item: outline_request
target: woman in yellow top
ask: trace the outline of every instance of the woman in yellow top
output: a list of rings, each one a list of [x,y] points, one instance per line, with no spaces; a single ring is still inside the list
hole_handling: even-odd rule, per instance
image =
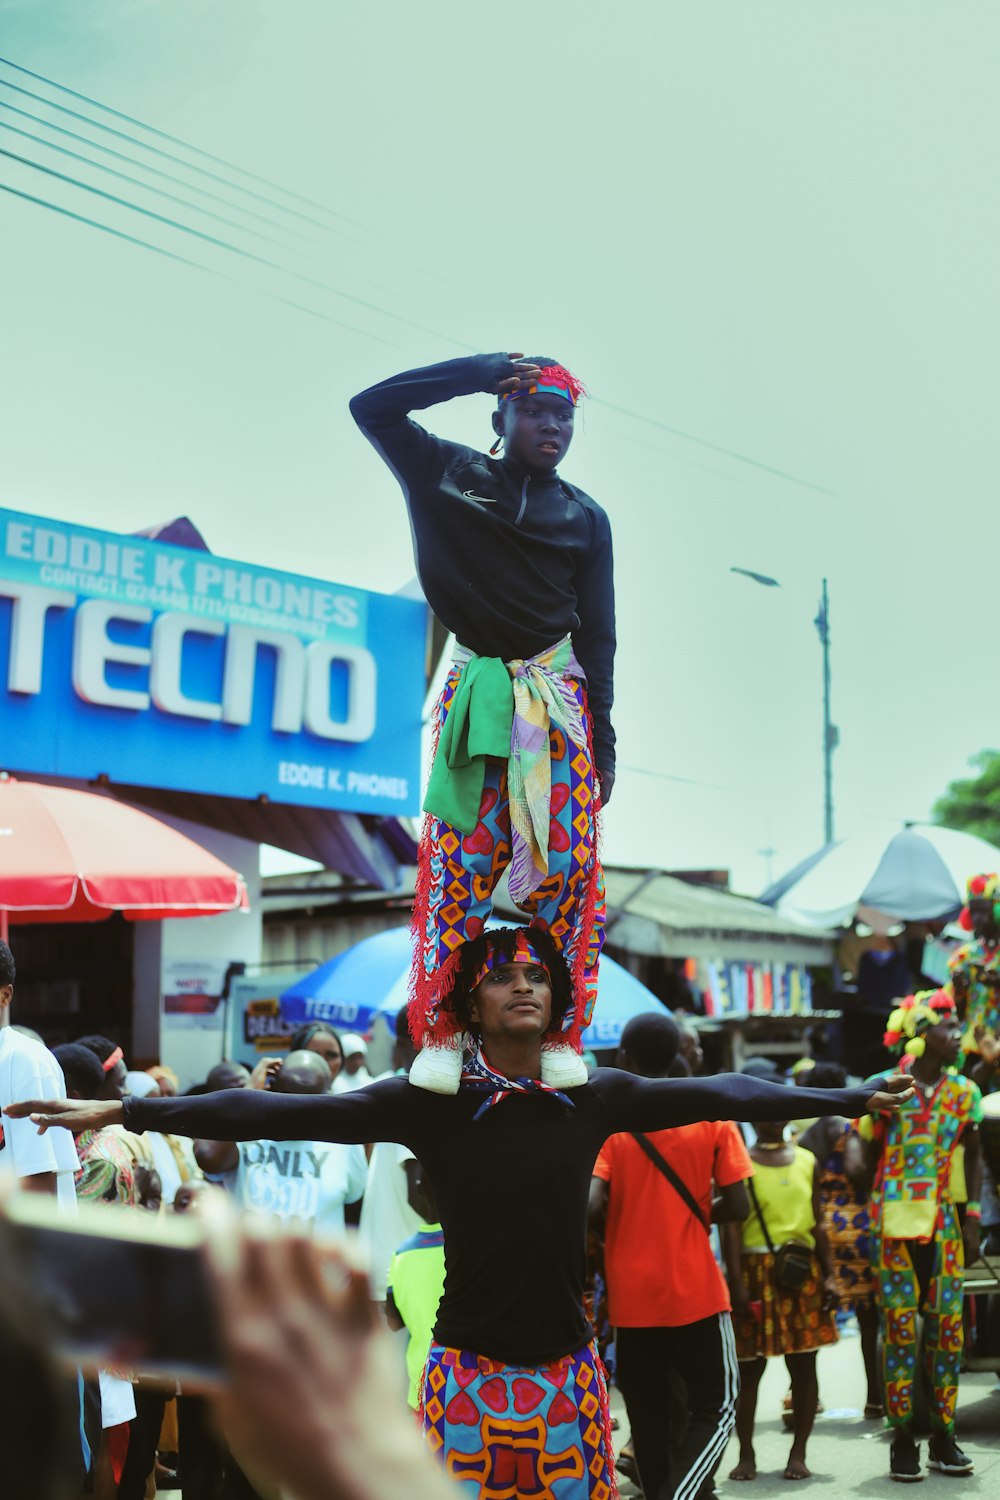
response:
[[[729,1478],[749,1481],[756,1477],[753,1437],[758,1387],[768,1357],[783,1355],[792,1382],[793,1440],[784,1477],[792,1481],[811,1477],[806,1464],[806,1445],[813,1426],[818,1398],[816,1350],[837,1340],[831,1311],[836,1299],[836,1286],[828,1241],[819,1221],[819,1165],[813,1154],[784,1140],[787,1122],[757,1123],[757,1141],[749,1150],[756,1169],[750,1184],[754,1206],[746,1222],[723,1225],[723,1240],[742,1386],[735,1420],[741,1455]],[[806,1248],[812,1266],[802,1285],[793,1291],[778,1286],[775,1275],[776,1252],[790,1240]]]

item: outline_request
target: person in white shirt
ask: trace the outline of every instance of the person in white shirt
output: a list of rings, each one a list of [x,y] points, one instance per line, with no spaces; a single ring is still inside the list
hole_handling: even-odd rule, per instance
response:
[[[344,1061],[342,1070],[332,1080],[332,1092],[336,1094],[353,1091],[373,1081],[367,1066],[367,1044],[361,1036],[351,1033],[344,1033],[340,1039],[342,1053]]]
[[[13,1119],[0,1113],[0,1172],[14,1176],[22,1190],[53,1194],[64,1213],[76,1214],[75,1177],[81,1167],[73,1135],[68,1132],[39,1132],[30,1119]],[[0,1111],[13,1103],[37,1097],[39,1088],[51,1089],[53,1098],[65,1099],[67,1094],[63,1072],[49,1049],[11,1024],[10,1016],[16,970],[13,954],[6,942],[0,941]],[[136,1412],[131,1383],[102,1371],[99,1375],[101,1426],[106,1428],[133,1420]]]
[[[236,1143],[211,1143],[215,1172],[235,1171],[233,1198],[242,1209],[288,1221],[293,1219],[313,1233],[326,1237],[342,1235],[345,1226],[344,1206],[363,1197],[367,1180],[367,1160],[363,1146],[301,1140],[294,1141],[261,1139]],[[270,1091],[293,1094],[322,1094],[330,1091],[331,1077],[327,1063],[315,1052],[300,1050],[289,1054],[267,1082]]]
[[[397,1248],[415,1234],[420,1226],[420,1217],[409,1204],[410,1179],[415,1179],[418,1166],[412,1150],[396,1143],[380,1142],[373,1145],[369,1160],[368,1182],[361,1211],[358,1234],[369,1260],[369,1276],[373,1300],[385,1302],[390,1263]],[[402,1006],[397,1016],[391,1069],[382,1077],[390,1077],[408,1073],[416,1052],[409,1032],[406,1007]]]
[[[51,1131],[41,1136],[31,1121],[0,1116],[0,1171],[15,1176],[22,1190],[54,1194],[65,1209],[75,1210],[74,1176],[80,1167],[72,1134],[60,1132],[64,1140],[53,1140]],[[54,1090],[53,1097],[66,1098],[65,1082],[57,1061],[45,1046],[11,1025],[10,1014],[16,971],[13,955],[8,945],[0,940],[0,1110],[11,1103],[38,1096],[40,1086]]]

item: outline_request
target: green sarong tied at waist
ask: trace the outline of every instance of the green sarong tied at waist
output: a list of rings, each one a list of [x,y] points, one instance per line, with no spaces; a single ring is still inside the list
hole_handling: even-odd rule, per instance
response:
[[[558,726],[578,748],[587,746],[586,724],[572,682],[586,680],[568,637],[534,657],[503,662],[500,658],[477,656],[460,647],[454,659],[463,666],[441,732],[424,803],[425,811],[467,836],[475,832],[482,800],[487,756],[507,760],[513,855],[508,882],[513,901],[519,902],[536,890],[548,872],[548,837],[551,797],[550,731]]]

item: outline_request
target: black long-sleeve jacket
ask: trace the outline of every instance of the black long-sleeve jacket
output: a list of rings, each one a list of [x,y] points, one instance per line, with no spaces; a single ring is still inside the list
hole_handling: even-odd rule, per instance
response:
[[[785,1120],[791,1110],[855,1117],[863,1113],[875,1085],[849,1090],[791,1089],[738,1075],[655,1081],[614,1070],[597,1069],[586,1084],[568,1092],[571,1108],[545,1093],[511,1093],[476,1120],[485,1094],[464,1088],[452,1097],[423,1091],[399,1076],[341,1095],[284,1095],[248,1089],[169,1099],[127,1097],[123,1102],[125,1127],[226,1140],[396,1141],[411,1148],[429,1178],[445,1234],[446,1280],[435,1332],[437,1340],[517,1365],[539,1366],[582,1347],[592,1335],[582,1306],[588,1192],[594,1163],[604,1141],[614,1132],[655,1130],[705,1119]]]
[[[588,700],[594,727],[594,754],[598,770],[613,771],[615,737],[611,722],[615,636],[612,542],[608,516],[589,496],[557,475],[530,473],[507,458],[499,459],[433,436],[409,418],[408,413],[461,395],[493,391],[511,368],[508,354],[494,354],[458,359],[397,375],[355,396],[350,404],[352,415],[400,481],[410,515],[416,566],[426,599],[440,620],[470,651],[507,660],[531,657],[569,634],[588,681]]]

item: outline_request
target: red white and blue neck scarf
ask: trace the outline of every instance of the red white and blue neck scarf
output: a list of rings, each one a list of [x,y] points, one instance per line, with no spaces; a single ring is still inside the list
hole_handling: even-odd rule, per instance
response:
[[[473,1090],[486,1091],[488,1096],[472,1118],[474,1122],[479,1120],[492,1108],[514,1093],[542,1093],[550,1095],[569,1108],[576,1108],[567,1094],[539,1080],[523,1077],[509,1078],[494,1069],[487,1063],[481,1045],[475,1052],[466,1057],[461,1078],[461,1087]]]

